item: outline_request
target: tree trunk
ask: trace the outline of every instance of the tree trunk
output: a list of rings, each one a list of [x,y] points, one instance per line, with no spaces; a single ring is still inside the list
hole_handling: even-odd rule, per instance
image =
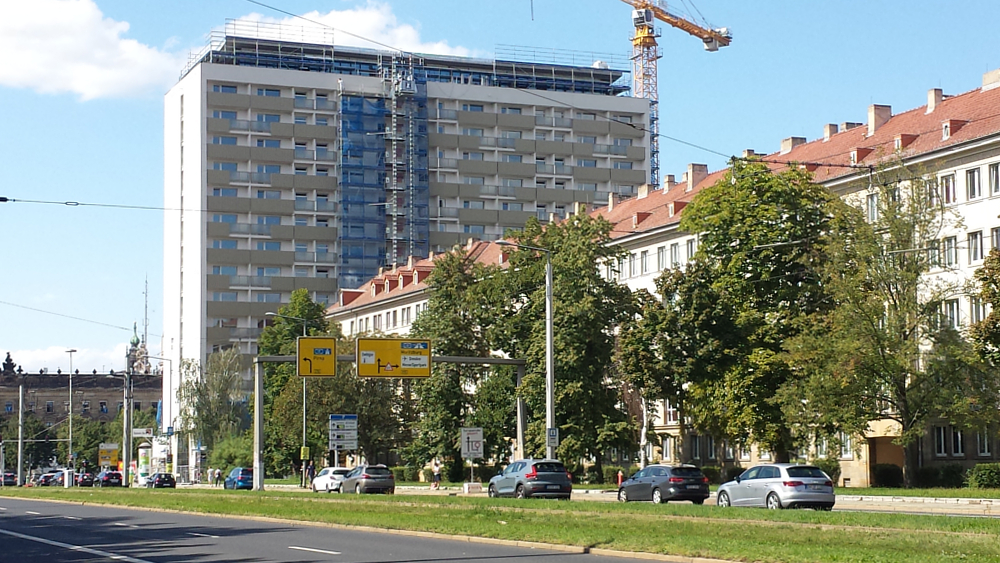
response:
[[[920,448],[919,440],[915,439],[904,446],[904,463],[903,472],[904,486],[907,488],[913,488],[916,484],[916,477],[920,464]]]
[[[647,441],[648,423],[647,402],[645,397],[641,397],[641,415],[642,419],[640,441],[639,439],[640,449],[640,468],[645,468],[647,463]]]

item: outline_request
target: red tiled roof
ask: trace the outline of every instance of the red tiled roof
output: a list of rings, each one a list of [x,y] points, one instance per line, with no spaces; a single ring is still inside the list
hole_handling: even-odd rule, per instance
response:
[[[326,314],[331,315],[339,312],[422,291],[427,288],[426,277],[434,268],[434,262],[445,254],[439,254],[430,258],[413,260],[407,265],[384,271],[355,290],[342,290],[342,295],[346,293],[358,293],[359,295],[345,305],[339,303],[329,306]],[[508,251],[496,243],[483,241],[472,241],[463,248],[468,256],[477,262],[484,264],[505,264]],[[390,280],[391,288],[387,293],[384,289],[385,280]],[[377,293],[373,295],[372,289],[373,285],[379,288]],[[401,288],[399,281],[401,277],[405,283]],[[415,284],[413,278],[414,274],[419,276]]]

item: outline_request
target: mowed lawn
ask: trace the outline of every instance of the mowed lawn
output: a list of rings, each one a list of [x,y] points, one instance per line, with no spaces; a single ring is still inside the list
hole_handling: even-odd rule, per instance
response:
[[[220,514],[258,516],[334,524],[425,531],[468,536],[531,541],[607,549],[749,561],[784,562],[879,562],[1000,561],[1000,520],[989,518],[961,518],[941,516],[793,510],[731,509],[685,504],[654,505],[645,503],[623,505],[615,503],[414,496],[399,494],[392,496],[317,495],[298,491],[264,491],[104,489],[29,489],[0,489],[0,496],[36,498]]]

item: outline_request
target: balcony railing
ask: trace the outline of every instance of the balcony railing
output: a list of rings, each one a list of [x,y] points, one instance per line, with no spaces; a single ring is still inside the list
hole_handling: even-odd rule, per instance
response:
[[[258,276],[237,275],[233,276],[230,276],[230,281],[229,283],[231,287],[242,287],[265,288],[269,288],[271,285],[271,278],[267,276]]]
[[[270,122],[262,122],[246,120],[230,120],[230,129],[237,131],[246,131],[270,133]]]
[[[457,111],[452,109],[437,109],[437,119],[452,120],[457,120]]]
[[[621,156],[627,154],[627,146],[595,144],[593,148],[593,153],[596,155],[616,155]]]
[[[536,163],[536,173],[549,174],[571,175],[572,173],[573,167],[562,164],[555,164],[555,165],[543,163]]]
[[[230,182],[241,183],[266,184],[271,184],[271,174],[267,173],[238,171],[230,171]]]
[[[269,236],[271,232],[270,229],[270,225],[239,223],[230,223],[230,234],[257,235],[262,235]]]
[[[308,149],[300,147],[296,147],[294,150],[294,158],[302,160],[314,160],[314,152]]]
[[[255,327],[239,327],[237,328],[230,328],[230,338],[243,339],[250,339],[257,338],[260,336],[262,329]]]
[[[338,255],[336,253],[328,252],[315,252],[315,262],[320,263],[333,264],[337,262]]]
[[[321,161],[336,161],[337,152],[329,149],[322,148],[318,148],[315,153],[316,160]]]
[[[437,207],[437,218],[458,218],[459,212],[459,208],[447,207]]]
[[[450,158],[431,158],[430,163],[431,167],[438,168],[457,169],[458,165],[458,159]]]
[[[535,124],[539,126],[557,127],[564,128],[572,128],[572,119],[557,117],[535,116]]]

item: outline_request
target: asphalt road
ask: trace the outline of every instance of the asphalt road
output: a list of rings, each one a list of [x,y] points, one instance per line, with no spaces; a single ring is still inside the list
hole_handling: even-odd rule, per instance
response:
[[[165,562],[345,562],[422,563],[427,562],[488,563],[620,563],[628,559],[440,539],[351,530],[194,515],[156,512],[6,498],[0,498],[0,563],[42,563],[85,562],[114,560],[128,563]]]

